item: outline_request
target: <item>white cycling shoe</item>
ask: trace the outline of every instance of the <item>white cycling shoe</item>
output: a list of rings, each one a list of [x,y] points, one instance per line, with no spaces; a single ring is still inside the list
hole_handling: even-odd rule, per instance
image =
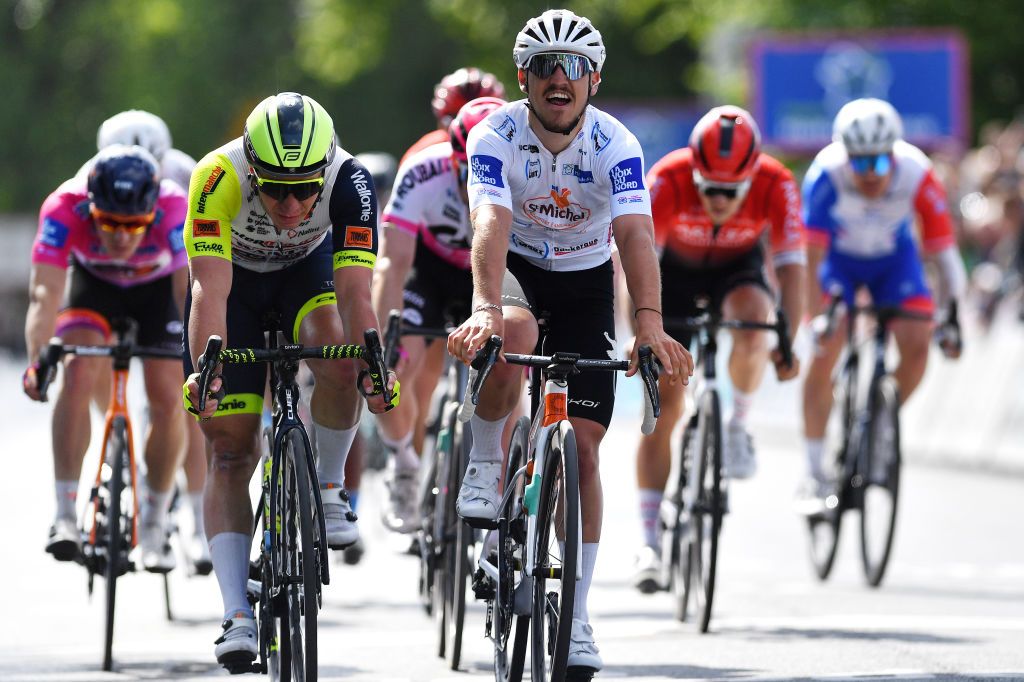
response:
[[[723,454],[725,475],[732,479],[746,479],[751,477],[756,473],[757,465],[752,439],[742,425],[730,422],[724,431],[723,444]]]
[[[236,613],[232,618],[227,619],[222,622],[223,633],[215,642],[215,655],[219,663],[233,673],[251,671],[251,666],[258,654],[258,637],[255,619]]]
[[[397,469],[392,458],[385,473],[384,482],[388,493],[388,497],[382,515],[384,524],[388,529],[398,533],[411,533],[419,528],[417,497],[420,473],[418,469]]]
[[[645,545],[638,552],[634,563],[633,586],[640,592],[644,594],[652,594],[663,589],[661,582],[662,578],[662,564],[659,549]]]
[[[164,526],[159,524],[146,524],[139,527],[139,540],[138,544],[139,558],[142,568],[149,572],[156,573],[168,573],[176,567],[176,560],[168,539],[168,535]]]
[[[57,517],[51,526],[45,551],[51,554],[57,561],[73,561],[81,555],[81,535],[75,519],[71,518]]]
[[[327,536],[328,546],[332,549],[343,549],[355,543],[359,538],[359,531],[356,522],[358,517],[352,510],[349,495],[343,488],[331,487],[320,490]]]
[[[463,480],[456,503],[457,514],[470,526],[489,529],[496,528],[497,510],[501,497],[498,491],[502,470],[501,462],[470,462]]]
[[[578,619],[574,618],[572,623],[570,643],[567,661],[567,672],[582,673],[594,673],[603,669],[603,662],[593,636],[593,630],[590,624]]]

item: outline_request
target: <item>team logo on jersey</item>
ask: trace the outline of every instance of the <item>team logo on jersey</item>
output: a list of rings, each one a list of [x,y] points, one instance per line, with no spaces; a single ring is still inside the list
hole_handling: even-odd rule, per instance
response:
[[[53,248],[62,248],[66,243],[69,232],[68,228],[63,224],[49,217],[44,219],[40,237],[40,243]]]
[[[168,240],[172,253],[178,253],[185,248],[183,232],[184,230],[184,225],[183,224],[170,231],[168,236]]]
[[[498,159],[492,156],[486,155],[472,155],[470,164],[472,173],[471,179],[469,184],[480,184],[489,185],[495,187],[504,187],[501,175],[503,163]]]
[[[516,127],[514,122],[510,117],[506,115],[500,125],[496,126],[492,126],[496,132],[510,142],[514,137],[516,133]]]
[[[600,154],[611,143],[611,138],[602,131],[598,122],[595,122],[591,130],[591,134],[590,135],[594,149],[595,156]]]
[[[197,201],[197,213],[204,214],[208,196],[213,193],[224,176],[225,172],[223,168],[218,164],[210,173]]]
[[[215,220],[193,219],[193,237],[220,237],[220,232],[219,221]]]
[[[598,245],[599,239],[595,238],[595,239],[579,244],[568,246],[554,246],[554,254],[556,257],[563,256],[592,248]]]
[[[621,161],[610,169],[609,176],[612,183],[612,195],[624,192],[643,189],[643,178],[642,161],[640,157],[632,157]]]
[[[372,183],[368,176],[365,174],[364,169],[360,167],[355,170],[350,176],[353,182],[353,186],[359,198],[360,204],[360,219],[364,222],[368,222],[376,204]]]
[[[528,160],[526,163],[525,172],[527,179],[531,179],[539,177],[541,172],[541,165],[539,160]]]
[[[347,226],[345,235],[344,244],[345,247],[365,248],[369,249],[373,247],[372,232],[371,228],[355,226]]]
[[[542,258],[547,258],[551,248],[549,243],[545,241],[538,244],[536,243],[524,240],[513,233],[510,236],[511,245],[520,249],[527,251],[536,256]]]
[[[572,229],[590,220],[591,210],[571,200],[571,191],[565,187],[559,194],[552,190],[547,197],[538,197],[526,200],[523,204],[523,212],[536,223],[552,230],[561,230]]]

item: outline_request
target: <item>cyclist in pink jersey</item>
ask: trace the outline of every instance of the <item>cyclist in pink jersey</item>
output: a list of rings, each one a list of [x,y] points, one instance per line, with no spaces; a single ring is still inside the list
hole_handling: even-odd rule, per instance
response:
[[[86,178],[69,179],[46,199],[40,212],[39,229],[33,246],[29,309],[24,330],[29,357],[34,359],[53,334],[70,344],[103,344],[111,341],[111,321],[127,316],[139,323],[138,342],[142,345],[181,349],[181,299],[186,288],[186,256],[182,235],[187,197],[173,182],[158,180],[156,160],[142,147],[115,145],[101,151]],[[175,471],[183,451],[183,416],[178,408],[180,366],[175,360],[144,360],[144,380],[152,417],[144,445],[148,486],[158,503],[145,506],[140,522],[141,565],[148,570],[164,573],[175,564],[165,540],[165,517]],[[105,360],[74,355],[65,360],[65,378],[54,407],[52,436],[53,440],[57,512],[46,549],[58,560],[74,560],[81,549],[76,520],[76,498],[82,463],[91,436],[89,406],[93,386],[107,369]],[[40,400],[36,362],[24,374],[22,386],[31,399]],[[70,286],[66,288],[66,271],[70,268]]]

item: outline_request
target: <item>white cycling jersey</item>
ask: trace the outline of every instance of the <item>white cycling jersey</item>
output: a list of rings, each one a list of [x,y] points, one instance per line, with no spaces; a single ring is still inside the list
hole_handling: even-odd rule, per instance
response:
[[[452,167],[452,148],[448,141],[423,148],[406,159],[400,168],[387,206],[381,219],[381,223],[389,223],[414,236],[421,235],[424,246],[448,263],[466,271],[470,268],[471,231],[467,207],[459,192],[458,178]]]
[[[529,125],[526,99],[504,105],[471,131],[466,145],[471,169],[468,183],[470,210],[485,204],[504,206],[513,212],[509,249],[540,268],[562,272],[593,268],[611,259],[611,220],[626,214],[651,215],[650,197],[645,183],[643,154],[637,138],[616,119],[588,104],[581,130],[567,148],[555,156],[543,146]]]

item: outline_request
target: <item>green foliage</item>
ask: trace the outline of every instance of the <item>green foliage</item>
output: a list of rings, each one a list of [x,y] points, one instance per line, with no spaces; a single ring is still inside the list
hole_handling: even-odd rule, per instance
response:
[[[510,56],[515,35],[525,22],[551,5],[528,0],[248,0],[239,3],[202,0],[9,0],[0,6],[0,67],[4,96],[0,128],[6,147],[0,175],[0,211],[29,211],[95,151],[95,132],[101,120],[125,108],[148,109],[168,120],[176,146],[197,157],[240,134],[245,116],[258,101],[275,91],[298,90],[314,96],[333,114],[344,146],[355,152],[380,149],[397,154],[434,124],[429,105],[433,85],[446,73],[470,63],[493,72],[504,81],[511,97],[516,97],[516,73]],[[609,56],[598,101],[621,98],[692,100],[698,93],[714,101],[745,101],[744,52],[748,38],[762,30],[872,29],[940,26],[961,28],[970,45],[974,122],[1011,117],[1020,105],[1024,43],[1016,36],[1020,0],[987,0],[979,5],[943,0],[861,0],[824,3],[819,0],[578,0],[569,6],[592,19],[605,38]]]

